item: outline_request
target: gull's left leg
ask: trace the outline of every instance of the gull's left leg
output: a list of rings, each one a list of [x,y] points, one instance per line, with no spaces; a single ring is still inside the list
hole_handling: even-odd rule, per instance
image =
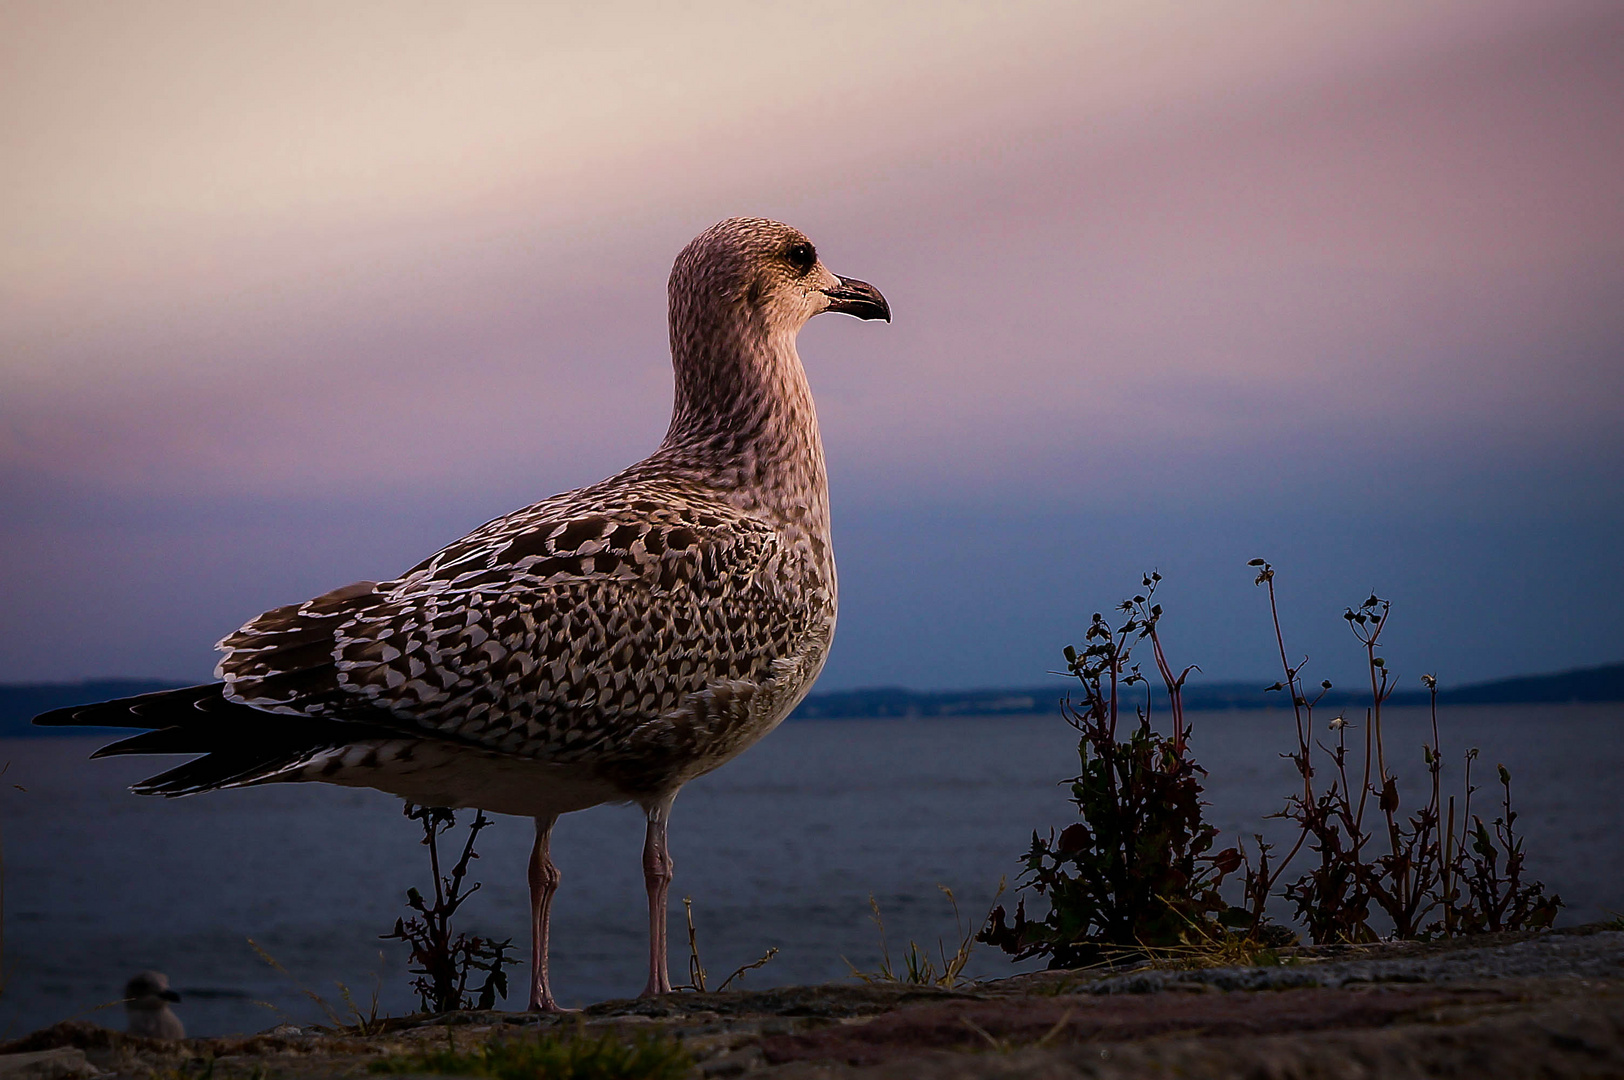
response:
[[[529,1011],[562,1012],[551,992],[549,971],[550,905],[559,884],[561,875],[550,859],[550,835],[557,816],[535,818],[535,841],[529,865],[529,880],[531,900],[532,951],[531,984],[528,1007]]]
[[[645,805],[648,822],[643,857],[643,865],[649,904],[650,928],[650,968],[649,981],[641,996],[650,997],[671,992],[672,987],[669,974],[667,950],[667,910],[669,886],[673,876],[674,864],[669,852],[667,840],[667,826],[675,792]]]

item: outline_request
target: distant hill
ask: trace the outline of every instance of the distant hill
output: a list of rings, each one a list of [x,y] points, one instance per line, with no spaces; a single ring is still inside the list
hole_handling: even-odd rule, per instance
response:
[[[1060,700],[1074,684],[1057,677],[1050,685],[1036,688],[938,692],[916,692],[893,687],[809,695],[797,710],[793,719],[817,719],[975,715],[1025,715],[1058,713]],[[1486,682],[1441,690],[1438,698],[1441,705],[1594,702],[1624,702],[1624,662],[1596,667]],[[1284,693],[1265,691],[1265,684],[1250,682],[1212,682],[1187,685],[1184,692],[1185,707],[1193,711],[1256,709],[1290,706]],[[1357,705],[1368,701],[1368,692],[1332,688],[1321,704],[1332,707]],[[1397,692],[1388,700],[1391,705],[1425,705],[1429,698],[1424,689]],[[1157,687],[1154,703],[1165,707],[1165,694]]]
[[[1043,687],[970,691],[923,692],[889,688],[811,694],[791,717],[797,720],[857,718],[1040,715],[1058,713],[1060,699],[1071,687],[1067,680],[1058,678]],[[1440,705],[1624,702],[1624,666],[1623,662],[1596,667],[1485,682],[1439,691]],[[74,683],[0,685],[0,737],[85,733],[93,729],[32,727],[31,717],[51,709],[167,689],[180,684],[156,680],[94,680]],[[1281,692],[1266,692],[1262,684],[1250,682],[1216,682],[1187,685],[1184,704],[1192,711],[1256,709],[1290,705]],[[1321,703],[1332,707],[1355,705],[1368,701],[1368,694],[1336,688]],[[1428,699],[1424,690],[1398,692],[1389,700],[1392,705],[1424,705]],[[1156,694],[1158,705],[1165,705],[1164,694]]]
[[[1492,681],[1441,691],[1439,697],[1441,703],[1456,704],[1552,703],[1571,702],[1609,702],[1624,701],[1624,662],[1545,675],[1525,676]],[[1425,694],[1411,695],[1425,701]]]

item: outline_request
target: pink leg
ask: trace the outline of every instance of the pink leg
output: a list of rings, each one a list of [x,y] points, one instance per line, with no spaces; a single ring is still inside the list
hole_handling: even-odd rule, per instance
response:
[[[672,992],[668,966],[667,931],[667,910],[669,886],[673,876],[674,864],[669,853],[667,841],[667,824],[674,794],[644,808],[648,816],[643,862],[650,914],[650,968],[649,981],[641,996],[650,997]]]
[[[529,1011],[562,1012],[551,993],[549,981],[549,959],[550,905],[561,879],[561,874],[551,861],[549,852],[550,834],[557,816],[535,819],[536,837],[529,865],[529,882],[531,898],[532,934],[532,979],[528,1007]]]

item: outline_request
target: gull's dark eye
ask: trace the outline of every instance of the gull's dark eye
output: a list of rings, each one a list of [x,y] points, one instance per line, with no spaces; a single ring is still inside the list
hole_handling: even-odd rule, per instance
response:
[[[809,242],[801,241],[791,245],[786,252],[786,256],[791,265],[799,272],[804,274],[810,270],[816,262],[817,256],[814,248]]]

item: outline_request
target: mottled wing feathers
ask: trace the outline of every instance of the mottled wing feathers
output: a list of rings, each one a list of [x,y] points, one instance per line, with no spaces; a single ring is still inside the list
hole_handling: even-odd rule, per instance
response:
[[[721,681],[761,681],[809,627],[807,598],[782,595],[779,538],[770,527],[696,492],[603,490],[599,487],[546,501],[482,527],[390,583],[356,583],[301,604],[268,611],[222,641],[219,671],[229,699],[259,709],[298,716],[342,719],[443,736],[524,756],[560,761],[602,756]]]
[[[229,698],[264,710],[317,716],[342,711],[348,703],[337,678],[337,645],[341,627],[386,603],[375,582],[359,582],[331,591],[306,602],[266,611],[216,645],[225,655],[217,667],[216,676],[225,680]]]

